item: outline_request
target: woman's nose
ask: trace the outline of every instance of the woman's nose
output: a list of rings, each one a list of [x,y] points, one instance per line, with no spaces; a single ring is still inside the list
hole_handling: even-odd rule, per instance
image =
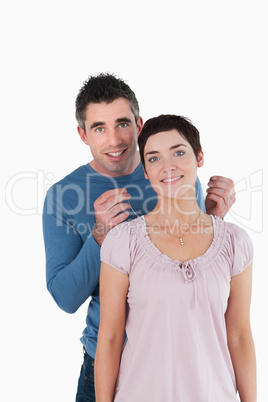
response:
[[[164,171],[166,172],[170,172],[175,170],[176,168],[176,166],[170,162],[166,162],[164,166]]]

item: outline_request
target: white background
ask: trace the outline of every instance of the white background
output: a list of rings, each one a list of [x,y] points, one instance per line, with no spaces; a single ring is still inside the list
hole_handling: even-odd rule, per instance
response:
[[[60,311],[47,291],[45,283],[45,261],[41,222],[42,205],[46,190],[50,185],[79,166],[91,160],[89,149],[82,143],[77,133],[74,115],[74,102],[78,91],[87,77],[103,71],[113,72],[125,80],[136,93],[144,120],[160,113],[176,113],[189,117],[200,130],[206,165],[198,172],[204,187],[211,175],[223,175],[233,178],[237,185],[237,202],[226,218],[245,227],[253,240],[255,249],[253,296],[251,314],[258,361],[259,402],[268,401],[267,372],[267,341],[268,337],[267,312],[268,301],[267,282],[267,218],[265,209],[267,185],[267,40],[268,34],[265,1],[207,1],[93,1],[42,1],[8,1],[2,6],[0,26],[1,32],[1,136],[4,144],[1,148],[1,173],[2,189],[6,188],[6,201],[3,192],[1,197],[2,225],[1,280],[0,284],[1,308],[1,378],[0,399],[5,402],[23,400],[30,402],[73,402],[82,359],[82,349],[79,339],[85,324],[87,302],[73,316]]]

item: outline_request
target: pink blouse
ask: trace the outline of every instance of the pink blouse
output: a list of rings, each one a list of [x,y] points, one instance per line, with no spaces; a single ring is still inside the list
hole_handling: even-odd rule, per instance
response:
[[[122,223],[108,233],[101,249],[101,260],[123,273],[129,275],[130,284],[127,296],[126,332],[127,337],[122,354],[114,401],[121,402],[237,402],[237,390],[234,372],[227,344],[225,314],[228,303],[231,277],[240,273],[249,265],[253,258],[253,248],[251,240],[244,230],[235,225],[216,218],[213,242],[207,251],[199,257],[184,263],[170,258],[159,251],[149,238],[143,219],[140,217],[132,221]]]

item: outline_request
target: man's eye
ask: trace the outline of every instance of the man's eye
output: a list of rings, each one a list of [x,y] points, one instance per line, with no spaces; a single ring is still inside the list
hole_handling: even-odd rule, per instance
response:
[[[124,128],[127,127],[127,123],[120,123],[119,126],[120,128]]]
[[[100,133],[104,131],[104,128],[102,127],[97,127],[96,130],[96,132]]]

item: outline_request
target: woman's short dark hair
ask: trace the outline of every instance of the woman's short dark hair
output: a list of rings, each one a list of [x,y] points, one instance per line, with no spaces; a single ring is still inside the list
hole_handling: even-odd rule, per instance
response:
[[[76,99],[76,119],[80,127],[85,131],[86,110],[89,103],[99,103],[103,102],[110,103],[114,101],[119,98],[125,98],[129,103],[130,108],[133,113],[135,117],[135,121],[137,122],[139,115],[139,105],[134,92],[131,89],[122,79],[116,77],[115,75],[107,73],[102,73],[96,76],[90,76],[87,81],[84,82],[82,87],[79,92]]]
[[[144,168],[145,167],[144,154],[144,149],[146,144],[149,137],[158,133],[168,131],[175,129],[179,132],[180,135],[188,141],[192,148],[197,159],[198,159],[198,155],[201,150],[201,145],[200,141],[199,132],[189,119],[182,116],[172,115],[160,115],[160,116],[152,118],[146,121],[138,138],[138,142],[141,159]]]

